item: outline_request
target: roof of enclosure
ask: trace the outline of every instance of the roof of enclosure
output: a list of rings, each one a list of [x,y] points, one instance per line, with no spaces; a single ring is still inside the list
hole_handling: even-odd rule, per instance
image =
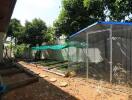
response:
[[[88,39],[89,42],[96,42],[101,40],[105,40],[103,39],[109,37],[110,30],[112,30],[112,36],[115,37],[131,38],[132,38],[132,22],[97,22],[85,28],[74,34],[70,36],[69,40],[72,41],[86,42],[87,37],[90,37]],[[87,35],[88,33],[88,36]]]

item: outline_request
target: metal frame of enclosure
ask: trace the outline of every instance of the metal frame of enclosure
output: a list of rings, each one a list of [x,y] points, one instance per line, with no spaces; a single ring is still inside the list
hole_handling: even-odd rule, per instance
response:
[[[81,65],[85,70],[82,74],[87,73],[85,74],[88,80],[89,77],[95,77],[100,79],[104,79],[104,78],[103,77],[107,76],[105,79],[111,82],[115,81],[113,80],[122,81],[127,81],[132,80],[132,48],[131,50],[132,44],[132,23],[124,22],[97,22],[93,24],[74,34],[69,38],[69,44],[74,44],[77,46],[73,47],[69,47],[69,69],[76,65],[77,66],[80,68]],[[83,62],[83,64],[77,65],[75,64],[81,63]],[[78,47],[78,45],[82,45],[83,43],[83,46]],[[94,74],[97,73],[99,74]],[[84,45],[85,43],[85,47]]]

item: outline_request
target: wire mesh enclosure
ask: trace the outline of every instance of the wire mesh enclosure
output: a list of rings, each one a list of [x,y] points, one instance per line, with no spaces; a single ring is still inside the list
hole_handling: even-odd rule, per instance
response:
[[[86,68],[85,70],[86,63],[85,58],[86,60],[86,51],[85,53],[86,49],[86,43],[84,42],[70,41],[69,43],[70,47],[68,48],[69,50],[68,55],[69,55],[68,59],[69,57],[68,63],[69,61],[69,70],[72,71],[76,71],[76,73],[79,73],[77,74],[84,77],[86,75],[82,73],[85,73]]]
[[[69,40],[69,44],[74,44],[74,47],[69,47],[69,70],[75,70],[78,75],[79,76],[83,76],[83,77],[99,79],[112,82],[117,82],[119,83],[124,82],[128,82],[132,80],[132,63],[131,65],[132,59],[132,34],[131,36],[132,28],[132,23],[112,22],[98,22],[82,30],[71,36],[70,36]]]

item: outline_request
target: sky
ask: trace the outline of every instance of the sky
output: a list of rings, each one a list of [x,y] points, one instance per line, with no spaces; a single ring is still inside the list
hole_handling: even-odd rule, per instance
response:
[[[17,0],[17,2],[13,13],[12,18],[16,18],[20,20],[23,26],[26,20],[30,21],[35,18],[39,18],[46,22],[46,23],[48,26],[52,25],[54,20],[57,19],[58,16],[61,9],[61,0]]]

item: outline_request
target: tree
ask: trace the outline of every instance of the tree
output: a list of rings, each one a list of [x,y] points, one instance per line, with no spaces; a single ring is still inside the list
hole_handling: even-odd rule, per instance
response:
[[[47,29],[47,27],[44,21],[40,19],[36,19],[36,18],[31,21],[33,22],[30,22],[26,21],[25,26],[24,35],[22,37],[23,42],[25,42],[25,43],[30,45],[30,47],[38,45],[40,45],[38,46],[42,45],[43,42],[45,42],[45,37]],[[35,59],[40,59],[41,57],[41,51],[37,51],[39,52],[36,52],[35,57]]]
[[[7,34],[7,38],[8,36],[14,38],[15,38],[15,45],[17,43],[18,37],[20,37],[22,34],[23,27],[18,19],[14,18],[13,20],[12,18],[9,24]]]
[[[54,28],[52,27],[48,27],[45,35],[44,36],[44,41],[47,42],[53,42],[54,38],[55,38],[54,35]],[[43,31],[44,33],[46,32],[44,31]]]
[[[23,38],[25,38],[25,43],[30,44],[32,46],[36,46],[36,44],[41,45],[44,41],[44,37],[46,33],[47,29],[47,27],[45,23],[46,22],[44,22],[40,19],[36,19],[36,18],[31,21],[33,22],[30,22],[26,21],[25,26],[25,34]]]
[[[109,14],[110,18],[110,20],[124,21],[128,20],[129,21],[131,19],[130,16],[132,13],[132,1],[130,0],[111,0],[113,1],[107,0],[109,1],[106,1],[107,8],[108,8],[110,12],[110,16]]]
[[[98,2],[98,0],[94,0],[94,2],[88,2],[81,0],[63,0],[62,3],[62,9],[57,20],[54,24],[56,31],[55,31],[57,35],[59,32],[59,35],[64,34],[69,35],[73,34],[81,29],[82,29],[87,26],[93,23],[98,20],[104,20],[105,18],[104,13],[103,15],[103,10],[102,6],[100,6],[102,2]],[[88,5],[89,3],[89,7],[85,7]],[[99,3],[100,3],[99,5],[95,5]]]
[[[62,34],[70,35],[73,34],[78,31],[93,23],[97,21],[131,21],[132,19],[131,17],[132,13],[132,0],[62,0],[62,9],[57,20],[56,20],[54,24],[55,30],[56,35],[59,36]]]
[[[95,7],[100,9],[101,7],[102,11],[102,12],[106,12],[104,14],[107,18],[107,20],[112,21],[126,21],[126,20],[130,21],[131,17],[130,16],[132,12],[132,0],[84,0],[84,4],[88,9],[90,4],[91,6],[91,2],[93,2],[97,5]],[[100,7],[97,6],[101,5],[100,6]],[[98,11],[97,9],[96,11]],[[99,11],[98,13],[100,13]]]

